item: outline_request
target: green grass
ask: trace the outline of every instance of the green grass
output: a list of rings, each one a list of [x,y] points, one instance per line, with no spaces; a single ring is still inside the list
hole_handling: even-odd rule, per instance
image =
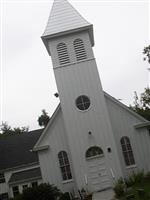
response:
[[[127,192],[124,196],[119,198],[119,200],[127,200],[127,196],[131,194],[134,194],[135,197],[131,200],[150,200],[150,183],[144,183],[141,185],[136,185],[131,187],[130,191],[127,191]],[[139,189],[143,189],[144,191],[144,195],[140,196],[139,195],[137,190]]]

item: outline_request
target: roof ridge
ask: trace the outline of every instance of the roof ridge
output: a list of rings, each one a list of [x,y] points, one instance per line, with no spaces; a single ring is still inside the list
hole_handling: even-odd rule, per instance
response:
[[[12,134],[8,133],[0,134],[0,139],[6,138],[7,136],[7,138],[10,137],[19,136],[17,137],[27,134],[31,135],[29,134],[35,134],[40,131],[42,132],[44,129],[45,128],[39,128],[41,129],[37,129],[26,132],[18,133],[10,133]]]

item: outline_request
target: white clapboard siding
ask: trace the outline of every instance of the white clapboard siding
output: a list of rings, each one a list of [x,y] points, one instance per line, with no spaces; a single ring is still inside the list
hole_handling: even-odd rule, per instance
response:
[[[57,38],[49,41],[49,46],[53,63],[54,71],[60,99],[67,134],[72,160],[74,166],[78,187],[82,187],[85,183],[84,177],[86,176],[87,172],[87,165],[85,157],[85,153],[92,143],[92,145],[96,145],[102,147],[105,153],[107,172],[109,175],[110,179],[112,179],[110,171],[110,165],[113,170],[116,178],[122,176],[120,165],[118,158],[116,147],[112,132],[111,125],[109,119],[99,76],[96,64],[91,45],[88,32],[84,31],[80,33],[75,33],[71,35],[67,35],[63,37]],[[69,64],[62,66],[59,65],[58,53],[57,52],[56,47],[60,42],[64,42],[67,45],[69,54],[70,62]],[[88,111],[83,112],[78,110],[75,105],[76,98],[81,95],[86,95],[90,98],[91,102],[91,106]],[[79,39],[78,38],[82,39],[84,44],[87,57],[83,60],[78,62],[76,56],[75,50],[73,44],[75,39]],[[112,153],[108,155],[107,148],[109,145],[112,149]],[[93,133],[91,139],[88,134],[89,130]],[[113,160],[109,158],[113,156]]]
[[[135,129],[134,125],[138,124],[138,123],[142,122],[142,119],[141,119],[124,108],[115,102],[110,98],[106,95],[105,98],[106,98],[106,102],[109,113],[110,118],[116,142],[123,171],[125,176],[128,174],[128,170],[130,173],[130,168],[126,167],[125,164],[122,153],[121,145],[120,144],[120,140],[122,136],[128,136],[130,139],[131,144],[135,159],[136,164],[134,169],[138,171],[143,169],[146,171],[150,170],[150,164],[149,160],[150,156],[150,138],[148,130],[145,128],[139,129]]]
[[[54,121],[49,128],[48,128],[44,137],[39,145],[42,146],[49,145],[49,149],[48,150],[40,151],[38,152],[41,169],[42,175],[44,182],[48,182],[51,184],[57,185],[63,192],[68,191],[72,192],[72,191],[74,187],[74,182],[64,183],[63,182],[59,165],[58,154],[62,150],[67,152],[69,158],[70,164],[71,166],[71,162],[70,153],[68,147],[66,135],[66,131],[64,125],[63,116],[62,118],[62,113],[61,109],[59,109]],[[72,170],[72,176],[73,174],[73,168]]]

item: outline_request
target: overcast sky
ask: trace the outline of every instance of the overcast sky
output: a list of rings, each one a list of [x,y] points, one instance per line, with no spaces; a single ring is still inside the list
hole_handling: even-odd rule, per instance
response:
[[[1,39],[1,121],[7,121],[12,127],[21,126],[29,126],[30,130],[39,128],[37,121],[42,109],[46,109],[50,116],[51,116],[60,101],[53,94],[57,91],[53,72],[51,60],[44,46],[40,37],[44,31],[53,1],[51,0],[44,1],[32,0],[21,0],[17,1],[11,0],[3,0],[1,3],[1,23],[2,21]],[[95,44],[94,51],[103,88],[107,92],[127,105],[131,104],[133,100],[134,91],[141,93],[148,84],[148,79],[147,62],[143,62],[142,49],[149,44],[148,36],[149,32],[149,24],[148,19],[149,17],[148,0],[129,0],[117,0],[119,1],[107,0],[103,1],[99,0],[68,0],[82,15],[87,20],[94,25],[94,32]]]

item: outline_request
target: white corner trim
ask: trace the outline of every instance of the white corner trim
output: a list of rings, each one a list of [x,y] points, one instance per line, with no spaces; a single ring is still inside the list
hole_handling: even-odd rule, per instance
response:
[[[135,165],[126,166],[126,169],[138,168],[137,167],[136,163]]]
[[[136,129],[140,128],[144,128],[149,127],[150,129],[150,122],[142,122],[144,123],[139,123],[134,125],[134,126]]]
[[[45,150],[49,149],[49,145],[46,145],[42,146],[38,146],[33,148],[33,152],[44,150]]]
[[[95,60],[95,58],[91,57],[93,58],[89,58],[82,60],[78,61],[65,64],[61,65],[60,65],[53,67],[54,70],[65,67],[68,67],[69,65],[69,67],[74,65],[77,64],[84,62],[89,62],[87,61]]]
[[[73,179],[69,179],[69,180],[62,181],[63,184],[67,184],[68,183],[73,182]]]

